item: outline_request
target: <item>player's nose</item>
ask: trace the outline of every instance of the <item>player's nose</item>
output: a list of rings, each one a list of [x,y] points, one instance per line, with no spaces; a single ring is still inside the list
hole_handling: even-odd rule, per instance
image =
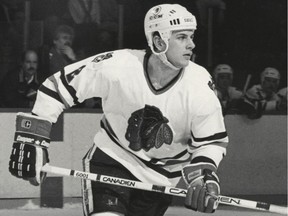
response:
[[[191,39],[189,39],[187,43],[187,49],[192,50],[196,47],[196,46],[193,40]]]

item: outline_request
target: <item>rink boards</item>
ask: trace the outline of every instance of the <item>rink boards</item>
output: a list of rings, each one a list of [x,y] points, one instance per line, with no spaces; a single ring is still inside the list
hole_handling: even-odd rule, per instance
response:
[[[219,174],[221,181],[221,193],[224,195],[244,195],[283,196],[287,195],[287,116],[279,115],[266,115],[257,120],[249,120],[245,116],[237,115],[227,115],[225,119],[227,129],[230,139],[230,144],[228,148],[228,153],[221,165],[219,170]],[[62,115],[53,132],[53,140],[49,150],[50,154],[51,165],[60,166],[73,169],[82,170],[81,163],[82,158],[92,143],[93,137],[96,131],[100,129],[99,122],[101,118],[101,113],[94,113],[90,112],[86,113],[69,112]],[[0,112],[0,127],[2,144],[0,154],[0,189],[0,198],[40,198],[40,187],[36,187],[32,186],[28,183],[11,176],[8,171],[8,164],[15,127],[15,116],[16,112]],[[81,195],[80,186],[80,181],[71,178],[65,177],[61,188],[63,197],[78,197]],[[179,186],[183,186],[183,182],[180,182]]]

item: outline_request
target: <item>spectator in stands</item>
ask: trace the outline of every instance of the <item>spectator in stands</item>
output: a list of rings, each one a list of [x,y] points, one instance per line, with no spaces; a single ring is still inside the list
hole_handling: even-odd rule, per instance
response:
[[[53,41],[54,45],[51,49],[49,55],[49,75],[51,75],[59,71],[65,67],[65,66],[77,61],[76,53],[74,51],[72,47],[74,38],[74,29],[71,27],[67,25],[61,25],[56,28]],[[101,108],[101,100],[98,98],[93,98],[85,100],[81,105],[75,106],[75,108]]]
[[[37,91],[39,87],[39,84],[37,80],[38,60],[38,54],[33,50],[28,50],[23,53],[21,67],[18,69],[8,72],[4,78],[1,83],[0,100],[2,104],[2,107],[13,108],[31,108],[34,104],[36,97]]]
[[[275,68],[271,67],[266,67],[261,74],[261,80],[260,84],[257,84],[253,86],[247,91],[245,95],[244,106],[245,111],[249,118],[255,119],[260,118],[265,111],[283,111],[287,109],[287,97],[281,97],[281,91],[279,95],[277,94],[280,80],[280,75],[279,71]]]
[[[53,44],[53,45],[49,53],[49,75],[51,75],[59,71],[65,66],[74,62],[77,60],[76,55],[72,47],[74,38],[74,29],[71,27],[67,25],[61,25],[56,28],[54,35]]]
[[[215,89],[222,106],[223,114],[224,115],[229,111],[234,110],[234,111],[238,109],[238,103],[243,97],[243,93],[235,87],[232,86],[233,80],[233,69],[227,64],[220,64],[215,67],[215,68],[213,72],[213,75],[215,83]]]
[[[117,41],[118,19],[118,7],[117,0],[69,0],[68,5],[69,11],[72,17],[75,24],[76,37],[75,38],[75,45],[81,49],[83,48],[85,57],[98,53],[111,50],[116,48],[115,46]]]

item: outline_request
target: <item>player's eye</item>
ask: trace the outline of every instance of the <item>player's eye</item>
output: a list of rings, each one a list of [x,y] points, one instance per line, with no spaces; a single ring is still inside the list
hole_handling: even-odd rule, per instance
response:
[[[179,35],[177,38],[181,40],[184,40],[188,37],[185,35]]]

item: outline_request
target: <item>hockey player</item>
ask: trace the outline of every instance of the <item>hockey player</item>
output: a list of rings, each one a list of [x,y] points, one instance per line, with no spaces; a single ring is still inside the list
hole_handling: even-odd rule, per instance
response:
[[[253,85],[245,94],[245,108],[249,118],[260,118],[265,111],[285,111],[287,108],[286,98],[280,97],[281,94],[277,94],[278,89],[280,81],[280,72],[276,68],[270,67],[266,67],[262,72],[260,77],[261,81],[260,84]]]
[[[182,6],[175,4],[165,4],[152,7],[145,16],[145,32],[150,50],[121,50],[108,52],[91,57],[68,66],[47,79],[40,88],[32,114],[17,113],[16,122],[16,134],[8,170],[14,175],[27,180],[38,186],[44,178],[44,174],[40,172],[42,166],[49,161],[48,157],[49,137],[51,127],[63,110],[92,97],[102,97],[103,115],[100,129],[95,136],[93,145],[87,153],[84,162],[84,170],[101,174],[140,181],[153,184],[169,186],[175,186],[182,175],[187,185],[188,192],[185,200],[185,206],[196,211],[211,213],[217,208],[217,196],[220,192],[219,178],[217,176],[217,169],[226,151],[228,139],[223,119],[220,102],[214,92],[210,75],[204,68],[190,61],[192,51],[195,46],[193,39],[196,28],[196,18]],[[127,215],[131,216],[144,215],[151,216],[164,214],[171,202],[172,197],[168,195],[88,181],[83,181],[83,205],[85,215]]]
[[[236,87],[232,86],[233,80],[233,70],[230,65],[224,64],[220,64],[215,67],[215,68],[213,72],[213,76],[215,81],[215,86],[216,92],[222,106],[223,111],[223,115],[224,114],[228,113],[226,112],[233,109],[237,109],[237,101],[238,101],[243,98],[243,93],[239,90]]]

